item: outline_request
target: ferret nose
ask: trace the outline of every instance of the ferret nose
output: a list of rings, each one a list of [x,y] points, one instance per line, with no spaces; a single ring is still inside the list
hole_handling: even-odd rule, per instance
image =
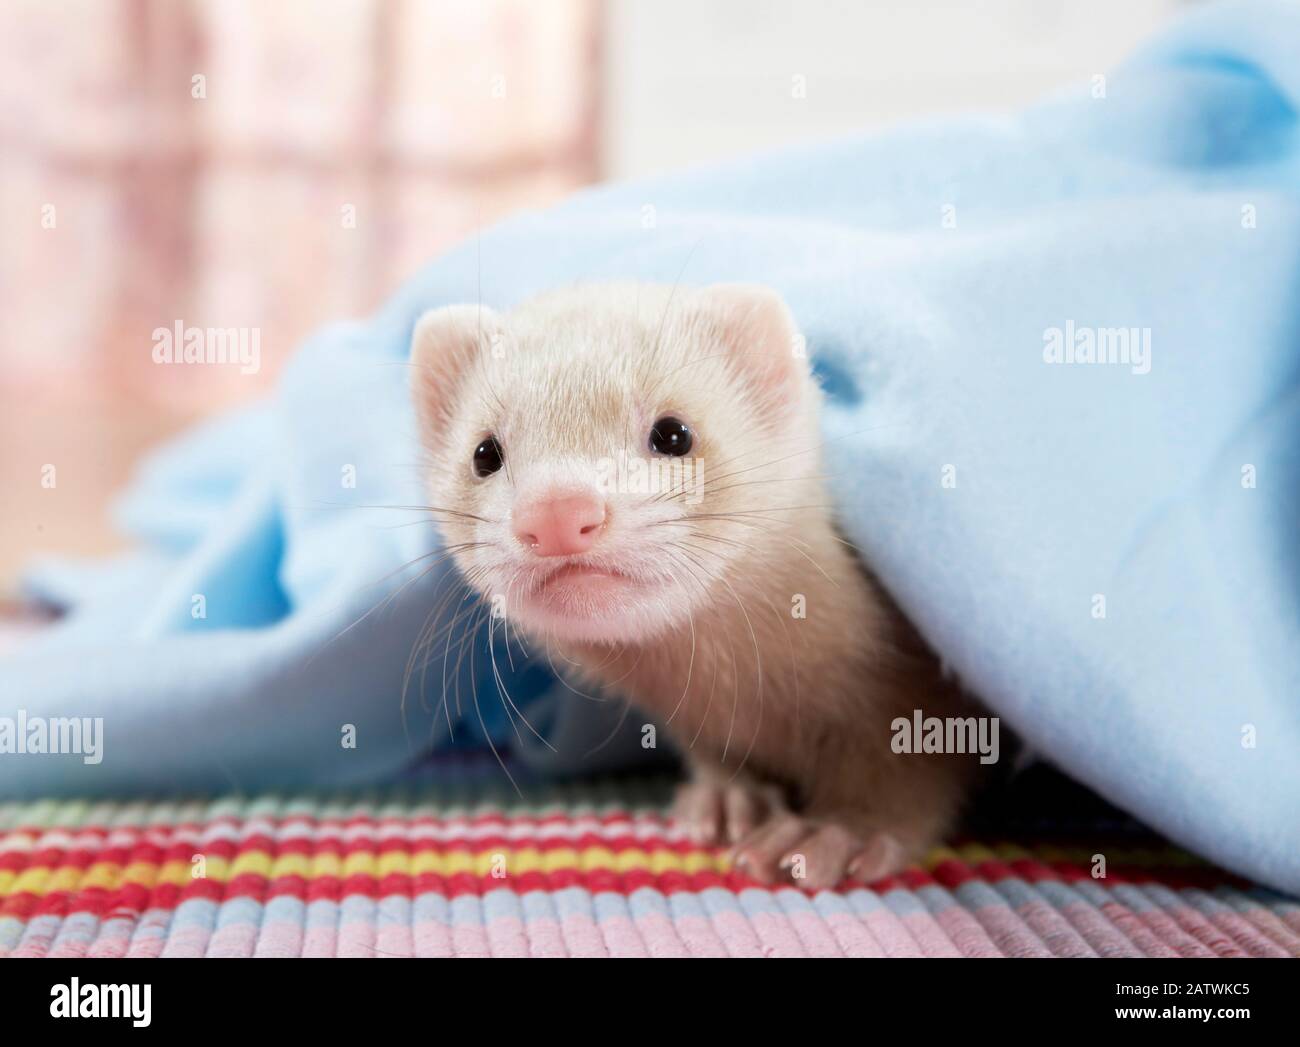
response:
[[[517,539],[537,556],[546,557],[580,554],[589,550],[597,540],[606,520],[606,507],[603,499],[591,494],[575,494],[538,499],[516,509],[513,515],[514,532]]]

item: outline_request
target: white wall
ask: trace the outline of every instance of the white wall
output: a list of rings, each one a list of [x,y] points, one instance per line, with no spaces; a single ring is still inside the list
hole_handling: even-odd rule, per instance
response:
[[[1183,0],[741,0],[607,0],[603,129],[605,173],[617,179],[725,158],[758,148],[868,128],[919,115],[1020,107],[1049,92],[1106,71],[1187,2]],[[806,98],[792,98],[795,76],[806,77]]]

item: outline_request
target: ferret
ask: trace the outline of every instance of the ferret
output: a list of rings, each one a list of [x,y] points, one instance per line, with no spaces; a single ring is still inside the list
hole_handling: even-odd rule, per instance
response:
[[[735,867],[762,882],[825,888],[847,876],[871,882],[918,860],[948,833],[980,769],[974,756],[896,752],[891,745],[896,718],[968,716],[971,703],[835,527],[819,429],[820,393],[791,313],[778,293],[761,286],[721,284],[698,288],[613,284],[579,286],[535,297],[504,314],[475,304],[432,309],[417,321],[412,339],[413,391],[441,538],[463,576],[556,664],[572,667],[580,680],[624,695],[670,732],[689,768],[673,810],[699,844],[730,845]]]

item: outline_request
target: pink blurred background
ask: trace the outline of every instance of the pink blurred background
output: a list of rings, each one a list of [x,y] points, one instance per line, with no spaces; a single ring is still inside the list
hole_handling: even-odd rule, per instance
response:
[[[105,509],[142,451],[204,414],[264,392],[301,338],[326,322],[366,314],[423,262],[482,225],[520,208],[541,206],[595,180],[639,176],[939,113],[1011,109],[1110,67],[1185,0],[996,0],[974,5],[954,0],[343,0],[5,0],[0,5],[0,515],[0,603],[13,596],[21,563],[39,553],[100,553],[118,546]],[[176,325],[259,330],[261,368],[248,376],[235,367],[158,367],[152,360],[152,331]],[[41,484],[46,465],[57,467],[56,487]],[[792,98],[794,75],[808,88]]]
[[[0,576],[12,576],[23,553],[42,547],[89,552],[110,548],[115,539],[101,521],[105,499],[124,481],[137,451],[196,417],[265,389],[297,342],[323,322],[367,313],[422,262],[480,225],[523,206],[546,203],[597,176],[598,9],[593,0],[451,2],[343,0],[257,4],[150,0],[50,3],[45,0],[4,0],[0,13],[0,203],[6,233],[0,246],[0,488],[8,505],[0,520]],[[261,369],[157,367],[150,332],[176,324],[260,329]],[[47,462],[58,468],[54,490],[33,482]]]

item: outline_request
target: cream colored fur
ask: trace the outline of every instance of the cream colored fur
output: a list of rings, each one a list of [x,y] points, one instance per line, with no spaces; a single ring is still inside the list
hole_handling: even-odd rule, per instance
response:
[[[503,597],[508,617],[554,665],[576,665],[577,675],[619,689],[671,731],[695,770],[695,786],[684,793],[682,811],[703,839],[729,839],[757,876],[775,878],[807,857],[809,885],[832,882],[846,871],[877,876],[919,856],[950,827],[976,768],[972,758],[892,753],[890,722],[897,716],[966,714],[964,697],[833,528],[831,483],[828,479],[818,422],[821,398],[792,318],[778,296],[764,288],[722,285],[700,290],[635,284],[579,287],[538,297],[503,315],[471,305],[432,311],[418,323],[413,346],[416,401],[431,459],[430,492],[445,539],[464,575],[487,597]],[[513,539],[510,522],[515,500],[555,487],[590,488],[600,461],[622,454],[646,456],[649,427],[664,414],[683,418],[695,434],[691,457],[703,463],[703,499],[693,505],[681,494],[610,493],[605,531],[583,562],[616,568],[645,582],[645,594],[613,614],[554,615],[525,599],[550,568]],[[481,479],[470,468],[472,450],[489,433],[504,447],[505,470]]]

